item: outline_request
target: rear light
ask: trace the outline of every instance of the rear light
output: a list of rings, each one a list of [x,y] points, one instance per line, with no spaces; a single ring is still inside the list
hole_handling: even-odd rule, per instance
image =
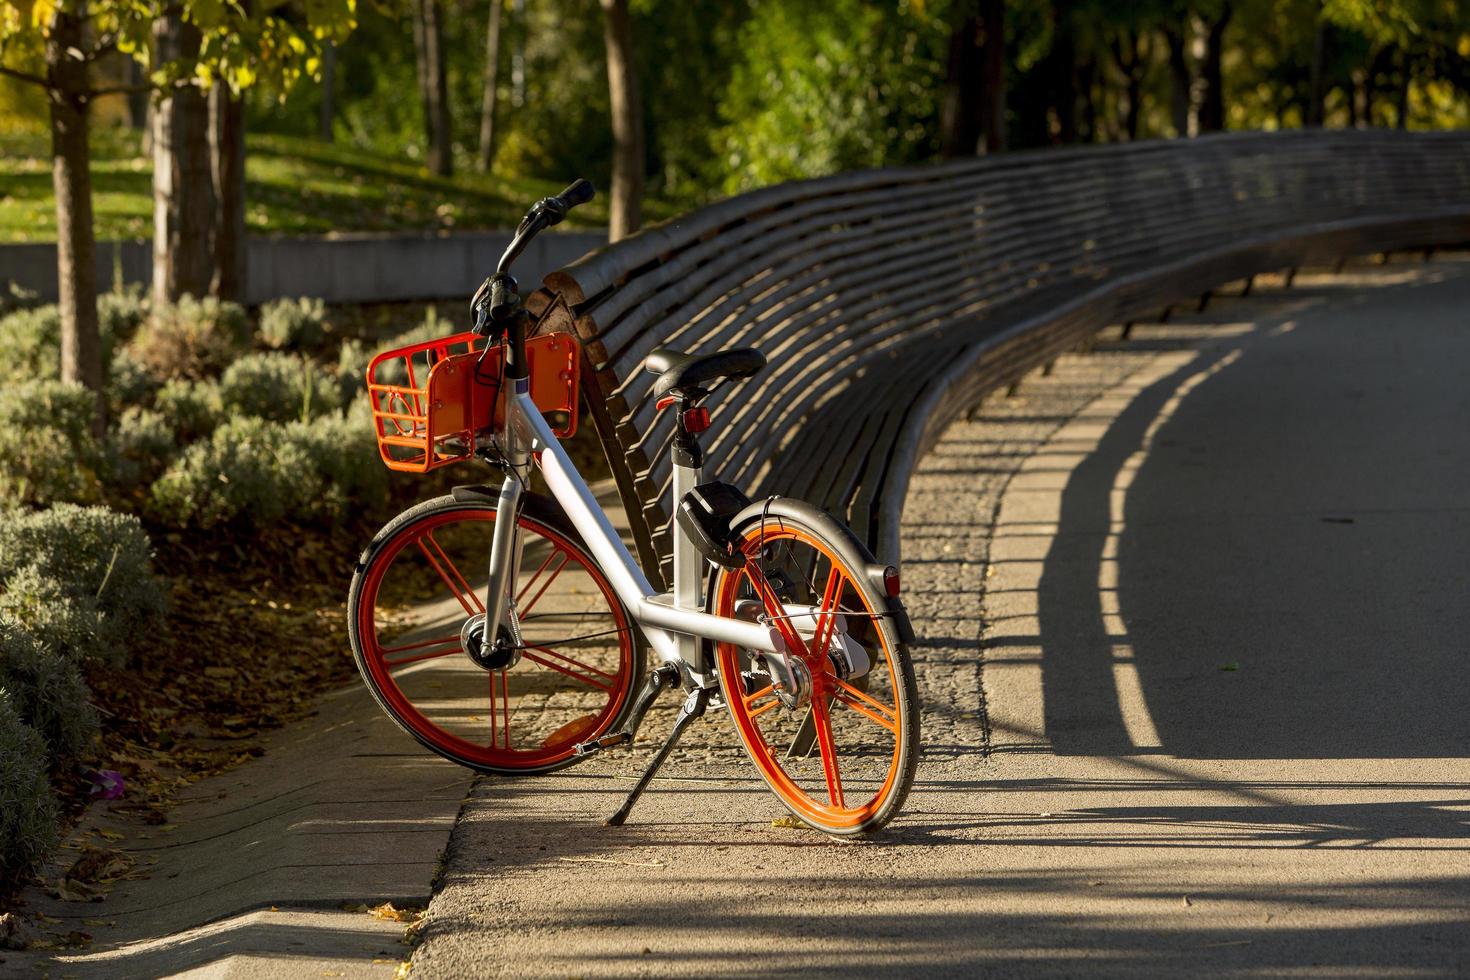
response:
[[[696,407],[684,411],[682,415],[682,425],[685,431],[692,434],[702,433],[710,427],[711,419],[708,409],[701,407]]]
[[[892,598],[897,598],[900,594],[900,575],[898,569],[892,566],[887,566],[883,573],[883,582],[885,591],[888,596]]]

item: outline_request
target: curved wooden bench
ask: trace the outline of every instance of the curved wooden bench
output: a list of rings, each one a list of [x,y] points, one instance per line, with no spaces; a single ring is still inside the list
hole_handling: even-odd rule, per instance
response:
[[[763,375],[711,397],[717,424],[709,444],[710,472],[760,495],[778,492],[810,499],[848,521],[884,559],[897,562],[899,518],[911,469],[947,424],[991,389],[1013,381],[1098,330],[1247,275],[1357,254],[1470,241],[1470,133],[1411,134],[1382,131],[1227,134],[1197,139],[1017,153],[926,167],[859,172],[756,190],[655,226],[547,276],[530,303],[542,329],[575,330],[585,343],[584,396],[613,470],[644,564],[667,574],[671,424],[655,412],[641,359],[657,345],[701,352],[736,345],[757,345],[771,361]]]

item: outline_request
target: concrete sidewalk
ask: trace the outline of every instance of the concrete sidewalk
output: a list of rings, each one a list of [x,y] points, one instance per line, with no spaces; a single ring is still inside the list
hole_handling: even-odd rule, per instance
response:
[[[55,953],[0,953],[0,975],[153,977],[206,967],[208,976],[391,976],[409,952],[402,923],[371,916],[361,909],[389,901],[397,907],[425,907],[456,815],[472,778],[469,773],[417,750],[358,685],[325,698],[315,718],[278,731],[266,740],[264,756],[232,772],[194,784],[171,812],[169,825],[149,827],[95,805],[72,838],[118,849],[144,874],[118,883],[104,902],[67,902],[30,889],[28,912],[47,915],[52,933],[85,932],[93,938],[88,948]],[[75,852],[63,852],[60,861],[75,860]]]
[[[623,829],[599,826],[645,754],[615,756],[548,779],[478,784],[462,815],[414,968],[414,976],[1125,975],[1460,976],[1470,971],[1470,722],[1466,722],[1470,565],[1470,394],[1462,366],[1470,362],[1470,263],[1449,261],[1299,277],[1293,290],[1260,283],[1250,299],[1217,300],[1204,315],[1138,328],[1131,343],[1103,343],[952,427],[915,478],[904,523],[905,589],[921,640],[914,651],[926,701],[925,758],[907,812],[879,840],[843,843],[771,823],[784,812],[744,764],[728,761],[734,737],[723,716],[704,723]]]

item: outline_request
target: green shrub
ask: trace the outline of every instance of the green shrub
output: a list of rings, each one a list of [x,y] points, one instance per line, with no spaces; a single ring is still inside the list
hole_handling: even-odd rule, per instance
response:
[[[98,473],[101,455],[91,429],[95,403],[93,395],[81,386],[52,381],[30,381],[6,387],[7,413],[4,426],[0,426],[0,499],[22,504],[44,504],[56,502],[92,502],[100,497]]]
[[[48,650],[76,664],[95,659],[114,665],[122,663],[129,651],[116,645],[115,630],[108,633],[115,638],[112,645],[104,646],[98,632],[104,629],[103,614],[95,597],[69,594],[63,584],[42,574],[37,568],[28,566],[9,577],[0,593],[0,617],[19,624]]]
[[[338,386],[341,403],[350,406],[356,400],[365,396],[366,388],[365,380],[367,367],[374,355],[361,340],[349,338],[341,346],[335,375]]]
[[[38,732],[44,740],[52,766],[81,757],[91,746],[99,729],[97,716],[89,701],[89,692],[76,665],[49,651],[17,624],[0,621],[0,687],[9,691],[13,706],[24,722]]]
[[[0,688],[0,871],[8,878],[15,878],[36,869],[57,844],[59,808],[47,778],[46,752],[40,735],[21,720],[8,692]]]
[[[157,519],[171,525],[210,528],[248,517],[257,527],[274,522],[303,507],[317,488],[314,464],[301,447],[284,438],[284,427],[258,418],[243,417],[229,420],[207,439],[190,446],[150,489],[149,510]]]
[[[236,522],[260,528],[282,519],[335,522],[353,511],[378,507],[387,497],[387,474],[379,461],[373,433],[364,419],[338,414],[284,425],[253,418],[236,418],[217,429],[210,439],[191,446],[150,489],[149,510],[159,520],[173,525],[209,528]]]
[[[113,343],[125,343],[134,336],[146,317],[149,305],[138,286],[113,290],[99,295],[97,303],[99,326],[103,337],[110,338]]]
[[[184,445],[208,436],[226,418],[219,384],[212,380],[196,380],[174,379],[165,383],[155,395],[154,408],[170,422],[177,444]]]
[[[280,299],[262,305],[259,317],[259,332],[265,344],[274,349],[292,348],[301,349],[310,349],[320,344],[324,336],[326,325],[326,310],[323,300],[303,297],[296,299]]]
[[[130,353],[158,378],[202,378],[218,373],[247,349],[250,336],[250,323],[243,309],[238,305],[213,298],[197,299],[187,296],[174,305],[152,309],[129,344]]]
[[[246,415],[281,422],[311,418],[337,410],[341,405],[341,391],[336,381],[310,360],[298,354],[281,352],[247,354],[232,364],[220,378],[219,387],[223,405],[229,414]]]
[[[94,619],[97,636],[94,657],[117,661],[129,652],[144,649],[163,627],[166,604],[164,586],[153,573],[150,541],[137,518],[101,508],[62,504],[43,511],[10,514],[0,526],[0,579],[9,613],[30,629],[39,609],[61,603],[76,606],[77,615]]]
[[[145,404],[160,386],[159,380],[152,375],[147,368],[133,357],[124,347],[114,355],[108,369],[107,396],[111,410],[114,414],[122,412],[127,407]]]
[[[125,409],[109,432],[107,468],[109,483],[123,489],[130,489],[153,482],[167,467],[177,453],[177,443],[173,425],[161,412],[135,406]]]
[[[367,411],[337,415],[307,423],[294,423],[287,427],[286,437],[313,461],[320,488],[295,515],[300,519],[313,518],[336,522],[351,513],[375,510],[386,501],[388,493],[388,472],[381,462]]]
[[[0,378],[10,383],[38,380],[54,380],[60,378],[61,338],[61,321],[59,308],[56,303],[19,309],[0,317],[0,350],[6,353],[0,365]],[[101,293],[97,302],[102,363],[105,371],[112,361],[117,344],[134,333],[144,314],[144,302],[136,291]]]

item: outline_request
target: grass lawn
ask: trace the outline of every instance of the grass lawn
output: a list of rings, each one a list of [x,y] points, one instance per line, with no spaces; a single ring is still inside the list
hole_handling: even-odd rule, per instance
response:
[[[252,235],[374,231],[499,229],[513,227],[533,200],[560,191],[576,174],[561,182],[471,173],[446,179],[433,176],[412,162],[367,154],[349,147],[278,135],[250,134],[247,146],[247,227]],[[139,135],[129,129],[95,129],[92,136],[95,226],[98,240],[151,237],[152,224],[151,161],[141,156]],[[0,134],[0,242],[54,241],[56,236],[48,136]],[[595,227],[607,223],[606,200],[602,196],[574,212],[563,227]],[[645,208],[650,219],[662,218],[668,211],[649,201]]]

